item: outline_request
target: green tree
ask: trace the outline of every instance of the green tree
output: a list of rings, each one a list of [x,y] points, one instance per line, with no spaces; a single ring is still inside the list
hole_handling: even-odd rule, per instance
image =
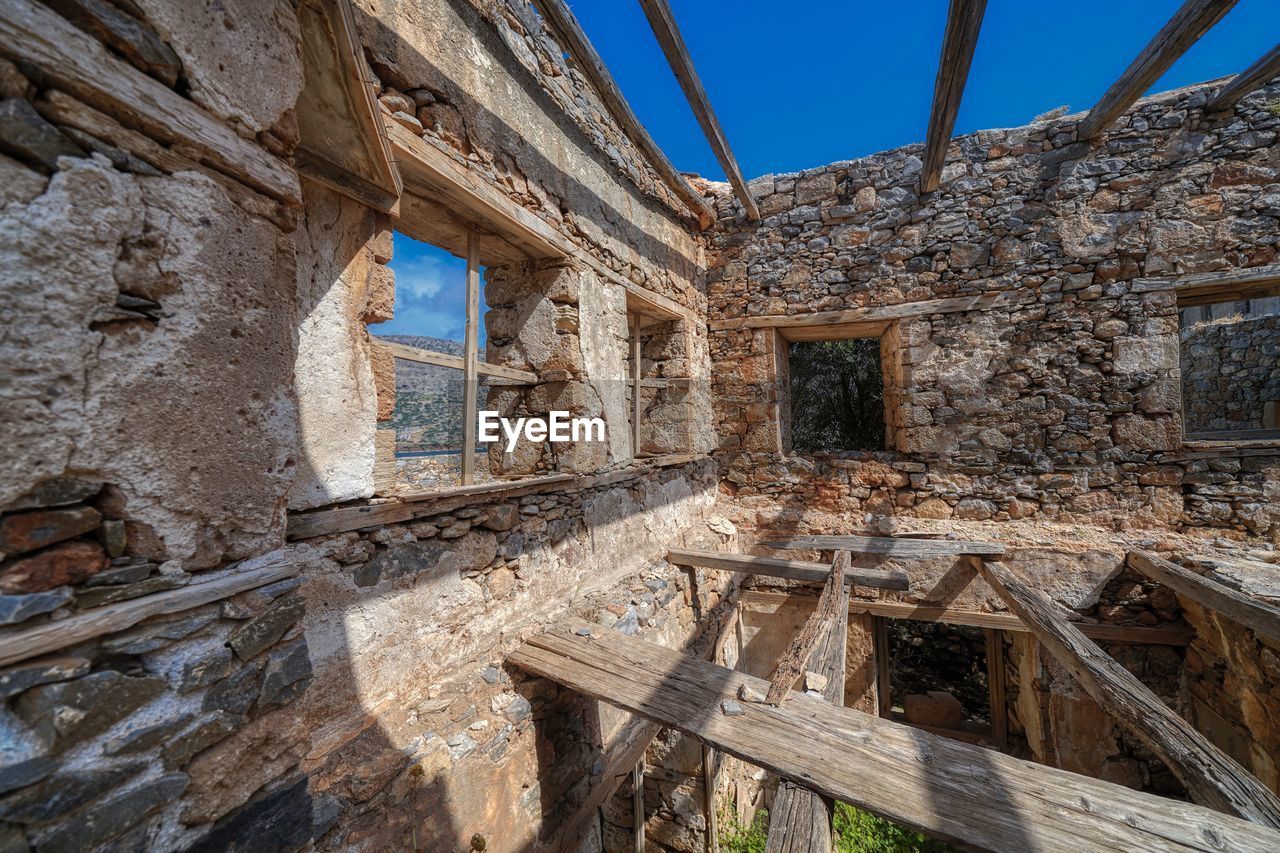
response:
[[[791,434],[793,450],[802,453],[850,450],[882,450],[885,443],[883,384],[880,362],[880,341],[873,338],[833,341],[798,342],[791,345],[789,355],[791,383]]]

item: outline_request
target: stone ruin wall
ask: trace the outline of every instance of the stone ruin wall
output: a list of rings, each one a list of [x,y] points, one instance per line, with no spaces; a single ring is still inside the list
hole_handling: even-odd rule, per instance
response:
[[[569,613],[698,653],[725,616],[726,579],[676,570],[661,558],[667,546],[726,547],[724,535],[708,531],[718,476],[708,460],[630,470],[616,452],[607,478],[414,504],[408,521],[286,542],[288,513],[365,501],[374,493],[375,427],[389,405],[387,364],[373,357],[366,326],[393,312],[389,219],[292,172],[287,160],[298,140],[291,108],[304,82],[293,5],[230,0],[208,10],[160,0],[135,0],[71,22],[45,9],[34,30],[179,97],[177,110],[197,110],[247,143],[244,163],[174,145],[162,124],[121,110],[98,80],[67,80],[38,65],[0,59],[0,224],[4,299],[25,321],[6,330],[0,349],[16,380],[0,385],[0,412],[8,447],[0,469],[0,619],[10,636],[107,605],[273,564],[293,566],[297,577],[111,633],[1,671],[0,840],[4,848],[220,849],[242,843],[333,849],[466,847],[476,835],[493,851],[543,843],[578,832],[644,747],[644,731],[619,714],[500,664],[522,638]],[[523,3],[356,4],[356,22],[383,85],[434,93],[426,134],[602,264],[704,316],[702,247],[668,198]],[[620,289],[577,261],[554,271],[578,281],[577,319],[560,315],[555,337],[626,326]],[[707,344],[700,321],[651,331],[644,355],[652,375],[707,371]],[[660,426],[685,429],[684,452],[712,448],[705,387]],[[584,387],[617,366],[585,363],[564,367]],[[284,177],[269,193],[253,175],[264,163]],[[659,431],[646,440],[657,452],[675,443]],[[574,356],[564,340],[541,355]],[[650,406],[676,405],[668,391]]]
[[[827,529],[845,518],[892,515],[965,520],[1036,519],[1227,531],[1275,540],[1279,534],[1280,455],[1263,451],[1183,454],[1176,307],[1171,291],[1143,287],[1141,277],[1252,267],[1276,261],[1280,179],[1276,140],[1280,86],[1273,84],[1244,99],[1230,117],[1203,116],[1207,88],[1182,90],[1143,101],[1095,146],[1075,141],[1075,117],[960,137],[938,192],[917,197],[920,145],[752,184],[765,217],[758,224],[732,220],[725,204],[707,281],[711,320],[804,313],[999,292],[1006,303],[986,310],[907,318],[895,324],[899,342],[892,412],[896,446],[890,453],[781,458],[773,399],[778,345],[771,329],[713,331],[719,458],[731,494],[748,527]]]
[[[1181,331],[1180,338],[1183,356],[1181,362],[1183,413],[1187,433],[1266,429],[1265,404],[1270,401],[1280,406],[1280,314],[1260,317],[1199,323]]]

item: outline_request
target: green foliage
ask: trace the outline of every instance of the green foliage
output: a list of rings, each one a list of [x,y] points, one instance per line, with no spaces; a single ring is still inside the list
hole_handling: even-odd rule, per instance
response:
[[[750,826],[742,824],[732,812],[720,814],[719,850],[723,853],[764,853],[766,844],[768,828],[768,810],[761,809],[756,813]]]
[[[837,802],[833,822],[836,853],[947,853],[956,849],[950,845],[930,838],[920,833],[914,832],[845,803]]]
[[[1264,108],[1267,112],[1274,116],[1280,116],[1280,101],[1271,101],[1266,104]]]
[[[885,423],[879,339],[867,338],[836,341],[798,342],[791,345],[789,355],[791,382],[791,433],[793,450],[801,453],[854,450],[882,450],[885,443]]]

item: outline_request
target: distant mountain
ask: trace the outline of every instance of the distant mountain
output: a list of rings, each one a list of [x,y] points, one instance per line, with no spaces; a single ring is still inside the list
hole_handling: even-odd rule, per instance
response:
[[[373,334],[375,338],[442,353],[461,356],[464,352],[464,343],[457,341],[425,336],[403,335],[389,335]]]
[[[396,359],[396,405],[389,426],[397,432],[397,451],[428,451],[460,448],[462,443],[463,400],[462,370]],[[464,346],[462,342],[425,336],[401,335],[374,335],[375,338],[451,355],[463,356]]]

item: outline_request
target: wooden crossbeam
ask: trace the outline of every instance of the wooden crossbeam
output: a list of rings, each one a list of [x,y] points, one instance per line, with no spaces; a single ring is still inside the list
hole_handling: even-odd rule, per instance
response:
[[[1274,640],[1280,640],[1280,608],[1270,605],[1148,552],[1130,550],[1127,560],[1132,569],[1211,610]]]
[[[667,0],[639,0],[652,29],[701,127],[747,216],[751,220],[760,220],[760,214],[699,78]]]
[[[1147,45],[1080,123],[1077,134],[1079,140],[1091,139],[1107,127],[1135,103],[1168,68],[1233,7],[1238,0],[1187,0]]]
[[[924,160],[920,181],[921,192],[932,192],[938,187],[980,30],[987,0],[950,0],[948,15],[935,83],[933,101],[926,140]]]
[[[763,703],[742,703],[742,714],[725,714],[723,702],[736,699],[743,684],[762,694],[769,686],[764,680],[693,659],[676,651],[578,620],[567,620],[515,650],[508,659],[521,668],[665,726],[674,728],[732,755],[834,799],[850,803],[892,821],[946,840],[991,850],[1077,851],[1084,849],[1273,851],[1280,848],[1280,832],[1199,806],[1159,797],[948,739],[795,693],[779,708]]]
[[[844,581],[844,573],[850,564],[850,554],[846,551],[838,551],[830,569],[828,577],[814,610],[792,640],[774,671],[765,701],[775,706],[781,703],[797,680],[804,672],[811,655],[837,623],[847,624],[849,594],[847,585]]]
[[[1247,94],[1280,75],[1280,44],[1277,44],[1257,61],[1222,87],[1206,106],[1207,112],[1220,112],[1231,108]]]
[[[555,32],[563,41],[570,55],[598,93],[604,104],[627,136],[646,157],[659,177],[674,192],[696,217],[702,230],[708,228],[715,220],[715,213],[705,200],[677,170],[645,129],[622,94],[606,66],[564,0],[539,0],[538,7]]]
[[[834,805],[830,800],[800,785],[784,780],[779,786],[771,811],[765,853],[829,853],[833,849],[832,824]],[[809,657],[807,669],[826,678],[826,683],[820,692],[824,701],[834,705],[843,705],[846,649],[848,635],[848,591],[844,584],[836,583],[837,571],[849,564],[849,553],[842,551],[837,553],[825,594],[829,589],[833,593],[830,607],[835,610],[822,620],[822,632]],[[780,684],[776,677],[770,688],[789,690],[791,684]],[[809,622],[822,611],[821,599]]]
[[[1044,596],[1021,581],[1006,564],[980,561],[979,570],[987,582],[1030,628],[1043,646],[1062,664],[1105,711],[1138,738],[1180,779],[1194,800],[1200,804],[1275,828],[1280,828],[1280,798],[1167,706],[1160,698],[1065,619],[1063,613]]]
[[[800,535],[764,542],[767,547],[783,550],[848,550],[855,553],[884,555],[906,559],[924,559],[949,556],[998,556],[1004,554],[1004,546],[999,543],[956,540],[936,540],[848,535]]]
[[[831,569],[821,563],[706,551],[682,550],[668,550],[667,561],[675,565],[690,566],[806,581],[824,582]],[[909,580],[904,572],[854,568],[845,569],[845,583],[884,589],[909,590]]]

